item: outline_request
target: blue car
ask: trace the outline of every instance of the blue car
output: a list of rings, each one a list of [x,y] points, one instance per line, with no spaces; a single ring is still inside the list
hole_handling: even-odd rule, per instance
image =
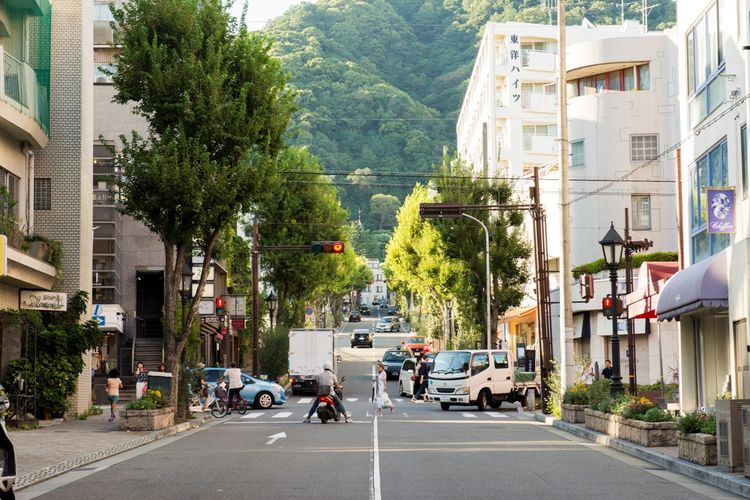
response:
[[[272,382],[257,379],[243,372],[241,375],[242,381],[245,384],[240,394],[244,398],[257,409],[266,409],[270,408],[274,405],[280,405],[286,402],[286,395],[284,390],[279,384]],[[227,368],[218,367],[204,367],[205,380],[210,390],[212,390]]]

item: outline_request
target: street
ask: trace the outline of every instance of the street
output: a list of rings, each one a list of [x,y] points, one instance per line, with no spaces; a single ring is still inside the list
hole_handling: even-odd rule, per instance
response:
[[[337,349],[342,358],[338,376],[346,376],[344,395],[346,408],[353,413],[354,423],[301,423],[312,400],[312,395],[292,396],[286,404],[266,411],[252,410],[243,416],[233,415],[177,437],[169,438],[79,469],[20,491],[17,498],[79,499],[84,498],[246,498],[267,499],[308,498],[374,499],[425,498],[503,498],[514,496],[529,498],[652,498],[667,499],[732,498],[729,494],[631,457],[543,425],[513,405],[504,404],[500,409],[480,413],[473,407],[457,408],[445,413],[435,404],[415,404],[397,394],[395,381],[389,381],[389,392],[396,403],[396,411],[375,418],[371,397],[373,363],[385,349],[399,344],[405,333],[375,334],[375,348],[349,348],[349,334],[355,328],[374,327],[375,315],[358,323],[345,323],[337,337]]]

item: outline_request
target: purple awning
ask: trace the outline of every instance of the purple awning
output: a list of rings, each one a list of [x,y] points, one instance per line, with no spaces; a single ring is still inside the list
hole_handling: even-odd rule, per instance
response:
[[[697,263],[678,272],[669,279],[660,293],[656,310],[658,320],[664,320],[679,319],[680,315],[702,308],[728,308],[728,294],[727,255],[725,250],[717,254]]]

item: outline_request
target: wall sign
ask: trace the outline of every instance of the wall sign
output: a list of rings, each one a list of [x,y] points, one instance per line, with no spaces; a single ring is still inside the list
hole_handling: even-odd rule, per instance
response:
[[[733,187],[710,187],[706,189],[707,194],[708,222],[708,233],[719,234],[731,234],[735,233],[735,192]]]
[[[20,309],[42,310],[55,311],[67,311],[67,294],[47,291],[36,291],[22,290],[20,293]]]

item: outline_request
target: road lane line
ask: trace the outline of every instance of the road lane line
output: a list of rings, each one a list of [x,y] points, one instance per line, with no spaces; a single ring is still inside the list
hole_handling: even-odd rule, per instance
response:
[[[378,432],[378,417],[376,416],[373,420],[373,470],[371,476],[371,500],[381,500],[380,477],[379,463]]]
[[[483,412],[486,414],[494,418],[508,418],[508,416],[502,413],[494,412]]]
[[[477,418],[476,414],[466,412],[462,412],[462,416],[466,418]]]
[[[276,414],[271,418],[287,418],[292,415],[292,412],[281,412]]]
[[[265,412],[260,412],[256,413],[252,413],[244,415],[239,418],[243,419],[252,419],[257,418],[263,415],[264,415]]]
[[[346,398],[346,401],[349,402],[356,402],[360,399],[358,398]]]
[[[312,402],[313,400],[313,398],[300,398],[297,403],[300,404],[308,404]]]

